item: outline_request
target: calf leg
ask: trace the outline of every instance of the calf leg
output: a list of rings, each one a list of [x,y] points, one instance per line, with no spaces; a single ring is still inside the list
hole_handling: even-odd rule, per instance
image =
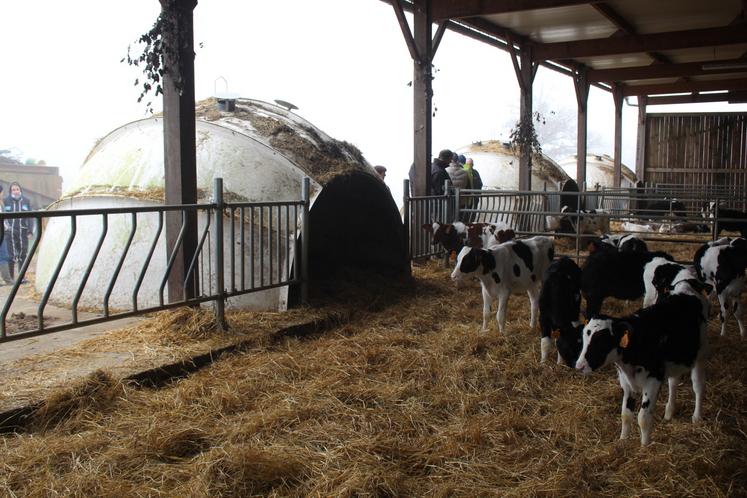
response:
[[[692,418],[692,422],[699,422],[702,418],[702,400],[705,383],[705,374],[703,365],[701,361],[696,361],[693,369],[691,372],[691,377],[692,385],[695,397],[695,406]]]
[[[676,409],[676,389],[679,381],[679,377],[668,377],[668,390],[669,388],[668,400],[665,409],[665,413],[664,420],[668,421],[672,419]]]
[[[499,333],[502,334],[504,333],[506,318],[507,305],[510,293],[507,289],[500,289],[498,296],[498,304],[496,316],[498,323],[499,329]]]
[[[527,292],[529,298],[530,304],[530,332],[534,330],[537,324],[537,319],[539,312],[539,288],[536,286],[530,288]]]
[[[546,361],[552,346],[552,340],[551,336],[552,332],[551,324],[547,318],[541,315],[540,320],[541,339],[540,344],[541,358],[540,362],[542,363]]]
[[[745,327],[743,323],[743,307],[741,303],[740,295],[737,295],[734,300],[734,306],[733,304],[734,314],[736,319],[739,327],[741,337],[745,337],[746,333],[745,331]]]
[[[484,285],[482,287],[483,309],[483,320],[481,332],[488,332],[488,322],[490,317],[491,307],[492,302],[493,298],[486,289]]]
[[[621,430],[620,439],[624,439],[628,437],[634,418],[633,411],[636,402],[633,390],[622,372],[618,372],[620,385],[623,390],[623,394],[621,416],[622,427]]]
[[[642,397],[641,408],[638,414],[638,421],[641,434],[641,445],[647,445],[650,441],[650,437],[653,426],[653,414],[658,396],[659,390],[661,385],[661,381],[653,377],[649,377],[646,381],[644,385]]]
[[[726,309],[726,295],[722,293],[718,295],[718,301],[720,306],[719,315],[721,326],[720,336],[725,336],[725,322],[727,310]]]

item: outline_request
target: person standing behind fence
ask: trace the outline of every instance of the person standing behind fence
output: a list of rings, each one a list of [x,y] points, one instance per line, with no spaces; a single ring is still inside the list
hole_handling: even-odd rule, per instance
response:
[[[13,283],[9,268],[10,259],[7,248],[8,244],[8,240],[3,231],[3,239],[1,244],[0,242],[0,286],[5,284],[9,285]],[[2,184],[0,184],[0,194],[2,194],[3,190]]]
[[[11,277],[15,276],[15,269],[20,267],[23,263],[27,255],[28,249],[28,240],[33,234],[33,220],[29,218],[9,218],[5,220],[5,238],[7,241],[7,246],[9,259],[8,266]],[[19,182],[12,182],[9,187],[10,195],[4,198],[4,213],[20,212],[32,211],[29,199],[24,196]]]
[[[472,158],[467,158],[464,164],[464,170],[468,179],[468,184],[467,188],[471,190],[481,190],[483,185],[479,172],[474,167],[474,162]],[[476,209],[479,203],[479,196],[473,196],[470,198],[469,207],[471,209]],[[477,218],[477,213],[470,213],[468,220],[471,222]]]
[[[445,181],[450,179],[449,175],[446,169],[450,162],[453,154],[450,150],[446,149],[440,151],[439,156],[433,160],[431,168],[431,195],[444,195],[444,185]]]

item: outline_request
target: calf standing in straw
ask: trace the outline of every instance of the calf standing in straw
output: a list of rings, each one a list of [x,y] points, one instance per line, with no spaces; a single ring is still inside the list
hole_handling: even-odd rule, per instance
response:
[[[452,280],[458,281],[471,276],[476,277],[481,283],[483,302],[483,315],[482,332],[487,331],[492,302],[497,299],[498,303],[496,316],[500,333],[504,333],[507,305],[510,294],[527,292],[530,302],[530,328],[534,329],[537,323],[540,282],[554,255],[553,241],[549,237],[537,236],[528,239],[511,241],[486,249],[473,248],[465,246],[458,255],[456,265],[451,275]]]
[[[662,382],[667,377],[669,386],[669,399],[665,412],[665,420],[670,420],[674,414],[676,386],[680,376],[690,371],[695,400],[695,409],[692,417],[693,423],[701,419],[704,378],[703,365],[707,347],[706,338],[706,328],[708,315],[708,300],[700,293],[705,290],[710,293],[710,287],[696,279],[674,280],[672,293],[650,307],[640,309],[632,315],[622,318],[599,316],[591,319],[582,331],[583,344],[576,368],[586,375],[610,363],[614,363],[617,369],[620,385],[623,390],[621,439],[628,437],[631,428],[637,392],[642,394],[641,406],[638,416],[642,445],[649,444],[653,421],[653,414]]]

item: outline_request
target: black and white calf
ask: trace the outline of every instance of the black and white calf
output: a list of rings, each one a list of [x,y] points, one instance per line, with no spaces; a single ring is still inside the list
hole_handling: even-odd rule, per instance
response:
[[[498,301],[496,317],[498,322],[499,333],[503,333],[505,327],[507,303],[511,293],[527,292],[530,302],[530,329],[535,327],[537,319],[539,288],[543,275],[555,255],[551,237],[537,236],[528,239],[514,240],[486,249],[464,247],[457,257],[456,265],[451,275],[452,280],[461,280],[466,277],[475,276],[481,283],[483,302],[483,316],[482,331],[487,331],[491,305],[494,300]]]
[[[694,266],[692,265],[684,265],[670,261],[661,257],[655,257],[650,262],[645,265],[643,276],[645,291],[643,303],[643,307],[648,307],[659,301],[662,297],[668,295],[674,288],[677,282],[689,279],[700,280]]]
[[[441,244],[447,252],[453,251],[458,253],[464,246],[479,247],[490,247],[514,238],[516,232],[503,222],[499,222],[495,224],[478,223],[472,224],[466,224],[458,221],[452,224],[446,223],[434,222],[429,224],[424,224],[422,228],[432,235],[434,245]]]
[[[722,231],[738,231],[742,237],[747,237],[747,213],[740,211],[719,206],[717,211],[715,200],[704,205],[702,213],[704,218],[715,218],[718,210],[718,217],[716,221],[718,234]],[[730,221],[720,221],[721,217]]]
[[[582,293],[586,300],[586,317],[591,318],[600,313],[604,298],[609,297],[630,300],[640,298],[644,293],[645,289],[643,279],[644,266],[654,258],[659,256],[669,260],[674,260],[669,254],[661,252],[635,252],[597,251],[590,254],[583,266],[581,284]]]
[[[708,300],[700,294],[704,287],[698,280],[687,279],[677,282],[671,294],[650,307],[641,309],[626,318],[596,317],[589,321],[583,331],[583,344],[576,368],[587,375],[610,363],[615,364],[623,394],[621,417],[622,421],[621,440],[629,435],[637,393],[642,393],[641,406],[638,416],[642,445],[649,444],[653,422],[653,414],[661,385],[666,377],[669,387],[669,397],[665,412],[665,420],[671,420],[675,411],[676,387],[680,376],[689,371],[695,396],[695,407],[692,418],[694,423],[702,418],[702,399],[704,387],[704,357],[706,353],[706,326],[708,314]]]
[[[608,244],[616,248],[622,252],[630,251],[631,252],[648,252],[648,248],[645,242],[641,239],[632,234],[617,234],[613,235],[608,234],[601,236],[601,242]]]
[[[698,275],[703,281],[712,285],[715,289],[720,308],[721,335],[725,335],[726,314],[733,314],[737,320],[741,337],[745,336],[746,332],[743,320],[743,308],[741,304],[741,294],[745,286],[745,271],[747,267],[747,242],[742,238],[733,239],[723,238],[700,247],[694,256],[694,265]]]
[[[546,222],[547,230],[559,233],[576,233],[578,224],[578,233],[584,234],[605,233],[609,232],[610,224],[610,218],[609,213],[603,210],[580,210],[577,215],[575,210],[571,211],[568,206],[563,206],[561,210],[562,215],[550,215],[546,216]]]
[[[558,363],[564,362],[571,368],[575,363],[581,350],[581,337],[578,319],[580,311],[581,294],[580,290],[581,270],[572,259],[564,257],[552,262],[545,273],[539,298],[539,315],[541,338],[540,346],[541,352],[541,363],[547,359],[552,345],[552,340],[555,339],[558,351]]]

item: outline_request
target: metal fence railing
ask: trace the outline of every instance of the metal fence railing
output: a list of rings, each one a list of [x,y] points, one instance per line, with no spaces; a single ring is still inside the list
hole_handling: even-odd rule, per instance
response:
[[[226,203],[223,199],[223,179],[215,179],[213,202],[208,204],[141,206],[95,209],[82,209],[4,213],[0,214],[5,230],[0,230],[1,245],[18,244],[19,233],[12,231],[18,220],[26,220],[26,252],[13,250],[18,260],[9,264],[17,267],[10,286],[4,288],[0,316],[0,343],[181,306],[191,306],[213,301],[219,326],[225,325],[225,302],[242,305],[242,299],[262,300],[266,303],[278,299],[280,290],[299,285],[301,301],[307,299],[309,179],[303,178],[300,199],[287,201]],[[190,219],[197,222],[197,249],[186,259],[191,262],[180,279],[181,291],[178,297],[169,296],[169,279],[173,277],[178,253],[184,249]],[[36,327],[8,327],[14,318],[13,311],[22,304],[27,307],[30,298],[36,305]],[[70,309],[70,320],[49,322],[43,313],[50,303]],[[35,292],[19,300],[19,291],[26,282],[32,262],[35,266]],[[165,226],[170,216],[181,220],[178,232],[171,244],[167,243]],[[0,248],[0,265],[4,254]]]
[[[464,190],[448,188],[443,196],[410,197],[408,184],[405,180],[404,214],[405,223],[410,229],[409,256],[414,259],[443,254],[443,248],[433,245],[431,233],[422,229],[422,224],[434,222],[451,223],[458,221],[466,223],[505,223],[512,227],[519,237],[550,233],[571,239],[571,255],[580,260],[588,238],[594,235],[625,233],[638,234],[653,242],[674,242],[686,244],[703,244],[704,238],[715,239],[726,222],[747,222],[743,219],[725,217],[719,209],[728,204],[713,188],[699,190],[695,188],[634,188],[604,189],[582,192],[488,190]],[[703,206],[714,203],[714,210],[704,211]],[[561,201],[569,205],[564,213]],[[553,231],[550,225],[561,225]]]

